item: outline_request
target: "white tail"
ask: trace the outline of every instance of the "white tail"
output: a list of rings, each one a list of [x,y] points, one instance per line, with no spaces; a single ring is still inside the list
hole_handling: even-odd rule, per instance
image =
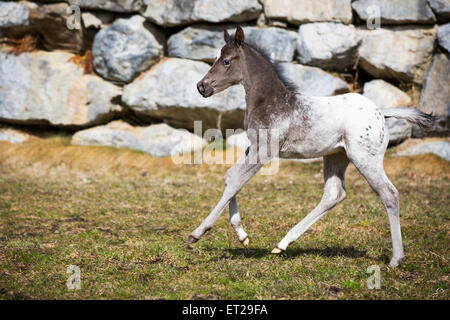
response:
[[[381,113],[382,112],[386,118],[392,117],[406,120],[423,128],[431,128],[434,124],[435,120],[435,116],[432,114],[428,114],[421,111],[417,109],[409,108],[387,108],[385,109],[381,109]]]

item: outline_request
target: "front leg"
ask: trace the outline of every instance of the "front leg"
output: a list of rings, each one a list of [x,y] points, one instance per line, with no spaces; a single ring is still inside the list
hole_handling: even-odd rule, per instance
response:
[[[194,230],[188,238],[188,243],[193,243],[197,241],[208,231],[212,228],[223,211],[225,207],[229,204],[232,199],[242,188],[258,171],[264,164],[268,162],[269,158],[263,158],[263,160],[259,160],[257,154],[257,147],[252,144],[247,150],[244,155],[241,156],[234,166],[227,171],[226,183],[225,181],[226,186],[222,197],[216,206],[212,211],[200,225],[197,229]]]

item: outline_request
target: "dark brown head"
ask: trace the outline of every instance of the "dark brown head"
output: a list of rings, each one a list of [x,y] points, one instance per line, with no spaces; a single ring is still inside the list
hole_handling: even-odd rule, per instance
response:
[[[243,77],[242,45],[244,41],[244,32],[238,25],[234,38],[230,36],[226,30],[224,30],[224,39],[226,43],[224,47],[219,52],[216,60],[207,74],[203,78],[202,80],[197,83],[197,88],[200,94],[205,98],[222,91],[233,85],[240,83],[242,81]]]

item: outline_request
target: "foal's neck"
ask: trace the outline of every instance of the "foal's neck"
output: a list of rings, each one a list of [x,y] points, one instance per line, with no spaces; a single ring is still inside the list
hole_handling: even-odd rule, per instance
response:
[[[278,102],[285,98],[289,91],[281,80],[271,64],[264,56],[252,48],[244,44],[242,48],[244,55],[243,85],[245,89],[247,108],[250,113],[255,108],[259,109],[269,107],[273,108]]]

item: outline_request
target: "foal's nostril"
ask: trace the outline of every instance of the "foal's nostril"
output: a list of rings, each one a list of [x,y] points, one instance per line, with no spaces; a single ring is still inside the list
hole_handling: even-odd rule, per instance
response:
[[[199,82],[197,85],[198,90],[202,95],[205,91],[205,88],[202,82]]]

